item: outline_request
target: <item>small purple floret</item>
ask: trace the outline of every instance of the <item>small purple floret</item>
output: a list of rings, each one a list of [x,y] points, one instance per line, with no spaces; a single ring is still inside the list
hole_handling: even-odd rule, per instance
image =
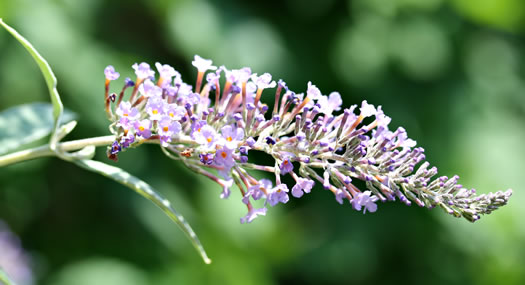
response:
[[[302,197],[304,193],[310,193],[311,190],[315,183],[313,180],[300,177],[301,178],[298,178],[296,183],[292,188],[291,193],[294,197],[298,198]]]
[[[374,195],[371,196],[371,191],[364,191],[366,192],[359,193],[351,202],[352,205],[355,210],[360,211],[363,207],[363,213],[366,213],[367,209],[370,212],[375,212],[377,209],[377,205],[374,203],[379,199]]]
[[[115,71],[114,67],[111,65],[110,65],[105,68],[104,73],[107,80],[114,80],[118,79],[120,75],[119,73]]]

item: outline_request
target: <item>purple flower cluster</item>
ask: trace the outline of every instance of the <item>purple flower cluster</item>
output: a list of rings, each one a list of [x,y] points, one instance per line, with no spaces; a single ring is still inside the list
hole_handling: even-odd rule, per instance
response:
[[[212,61],[196,56],[192,63],[198,70],[195,88],[183,82],[179,73],[169,65],[155,64],[160,76],[155,83],[155,73],[147,63],[133,64],[137,78],[135,83],[127,79],[116,103],[106,108],[112,123],[110,127],[117,139],[108,150],[108,156],[115,160],[118,153],[146,142],[158,143],[169,157],[182,160],[186,166],[218,183],[222,189],[221,198],[229,198],[231,186],[235,183],[241,192],[243,203],[247,205],[248,213],[240,222],[249,223],[259,215],[266,215],[267,207],[288,202],[290,194],[297,199],[311,192],[316,181],[332,193],[337,202],[344,204],[346,200],[356,211],[373,212],[377,210],[377,201],[393,201],[397,199],[408,205],[413,203],[430,208],[439,206],[452,215],[473,221],[507,203],[512,191],[491,193],[487,195],[474,196],[475,191],[467,189],[457,183],[458,177],[432,179],[438,172],[426,162],[424,152],[407,134],[403,128],[389,129],[390,118],[384,114],[381,106],[376,107],[363,100],[360,106],[354,105],[338,114],[342,107],[342,96],[336,92],[325,95],[309,81],[305,93],[297,93],[290,90],[282,80],[274,81],[268,72],[258,76],[248,68],[229,70],[223,66],[218,68],[212,65]],[[275,165],[267,166],[249,162],[249,151],[265,152],[275,160]],[[106,103],[114,101],[109,93],[109,82],[118,78],[119,74],[109,65],[106,70]],[[251,171],[273,172],[275,183],[267,179],[258,180],[251,175]],[[261,101],[263,91],[275,88],[272,108]],[[280,180],[283,175],[291,175],[295,182],[291,190]],[[134,87],[129,100],[122,100],[127,87]],[[364,184],[366,190],[359,190],[354,181]]]

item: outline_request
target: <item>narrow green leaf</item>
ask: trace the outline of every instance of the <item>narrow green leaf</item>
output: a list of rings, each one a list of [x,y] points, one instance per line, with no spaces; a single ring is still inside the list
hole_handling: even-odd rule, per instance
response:
[[[54,124],[53,113],[53,106],[48,103],[33,103],[16,106],[8,109],[4,111],[0,112],[0,155],[8,152],[26,144],[42,138],[50,134],[53,129]],[[70,121],[76,116],[71,111],[65,110],[63,118],[64,121]]]
[[[14,37],[22,44],[31,55],[35,61],[38,65],[44,77],[49,90],[50,95],[53,106],[54,128],[53,134],[57,132],[61,124],[61,119],[63,111],[63,105],[62,103],[56,87],[57,81],[55,76],[49,64],[38,52],[31,44],[30,42],[21,35],[14,29],[8,25],[0,18],[0,24]],[[52,150],[55,150],[57,141],[54,135],[50,138],[50,146]]]
[[[92,160],[74,160],[73,162],[79,166],[90,171],[96,172],[130,188],[156,205],[172,220],[181,228],[191,241],[193,245],[197,250],[206,264],[210,264],[211,262],[199,240],[194,232],[183,216],[173,209],[170,202],[155,191],[150,185],[119,168],[100,162]]]
[[[10,279],[5,271],[0,267],[0,284],[9,285],[16,285],[16,283]]]

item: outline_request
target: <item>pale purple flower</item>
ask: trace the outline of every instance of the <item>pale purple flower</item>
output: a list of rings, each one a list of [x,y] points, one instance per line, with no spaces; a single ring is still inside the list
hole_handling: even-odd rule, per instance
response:
[[[107,80],[114,80],[118,79],[120,75],[119,73],[115,71],[114,67],[111,64],[104,69],[104,73]]]
[[[382,138],[388,138],[385,136],[389,135],[390,137],[391,133],[388,129],[388,126],[391,121],[390,117],[386,116],[382,110],[381,106],[378,106],[376,114],[375,114],[377,125],[376,129],[372,132],[373,137],[377,138],[381,137]]]
[[[233,127],[232,125],[227,125],[221,128],[221,134],[223,138],[222,143],[224,143],[224,146],[230,149],[236,149],[240,141],[244,138],[244,130],[240,128]]]
[[[196,136],[199,136],[202,130],[202,126],[203,128],[206,124],[207,125],[206,121],[202,120],[198,120],[200,121],[197,121],[192,124],[192,128],[191,137],[194,139],[196,139]]]
[[[222,199],[227,199],[230,195],[231,193],[230,189],[233,185],[233,179],[229,179],[221,183],[223,183],[223,190],[220,195],[221,200]]]
[[[132,65],[132,67],[135,71],[136,76],[141,79],[153,78],[155,74],[155,71],[153,71],[148,63],[143,62],[139,64],[136,63]]]
[[[247,223],[251,223],[256,217],[261,216],[265,216],[267,211],[267,208],[265,207],[258,209],[251,209],[246,216],[240,219],[241,224]]]
[[[162,94],[162,88],[159,87],[154,84],[150,79],[146,79],[143,84],[140,85],[138,91],[144,96],[150,98],[160,98]]]
[[[234,70],[229,70],[224,66],[222,66],[218,69],[224,71],[226,80],[232,83],[237,83],[238,81],[238,72],[237,72]]]
[[[175,76],[176,77],[180,77],[180,73],[175,70],[174,68],[167,64],[161,64],[158,62],[156,62],[155,65],[158,71],[161,78],[163,78],[164,82],[163,81],[163,86],[166,84],[170,84],[171,78]]]
[[[169,117],[173,120],[179,120],[186,115],[187,110],[183,107],[175,104],[168,104],[166,115]]]
[[[308,96],[312,99],[319,99],[322,95],[320,90],[314,85],[309,81],[308,83],[307,92],[307,96]]]
[[[256,143],[256,141],[253,137],[249,137],[246,139],[246,143],[247,143],[249,147],[253,147]]]
[[[292,187],[291,193],[294,197],[298,198],[302,197],[304,193],[310,193],[311,190],[315,183],[313,180],[305,178],[299,177],[297,180],[296,184]]]
[[[236,79],[237,77],[237,82],[241,83],[243,82],[247,82],[250,77],[252,73],[250,68],[248,67],[244,67],[244,68],[236,70],[232,70],[233,75]]]
[[[327,115],[331,115],[333,111],[339,111],[343,102],[342,103],[341,95],[337,92],[333,92],[328,96],[320,96],[318,99],[317,104],[321,105],[320,112],[321,112]]]
[[[164,90],[166,96],[173,97],[178,94],[179,88],[180,87],[176,87],[169,85],[165,85],[167,86],[163,86],[163,90]]]
[[[347,192],[343,190],[339,189],[338,188],[335,194],[335,197],[337,202],[342,205],[344,201],[344,200],[347,196]]]
[[[281,175],[283,175],[285,174],[293,171],[294,167],[292,163],[292,162],[289,157],[285,157],[287,158],[284,158],[280,166]]]
[[[121,103],[117,109],[116,108],[116,113],[119,118],[119,122],[117,124],[118,127],[122,127],[123,129],[127,130],[131,127],[133,122],[138,119],[140,115],[139,111],[135,107],[131,107],[131,103],[127,102],[121,102]]]
[[[201,102],[201,98],[205,98],[196,93],[191,92],[186,94],[182,93],[179,93],[179,97],[181,105],[185,105],[187,103],[191,105],[192,106],[200,103]]]
[[[163,117],[158,123],[158,129],[157,131],[159,135],[161,144],[164,148],[165,147],[167,146],[169,142],[171,142],[173,136],[177,134],[181,131],[181,127],[180,123],[176,121],[172,121],[169,117]]]
[[[206,81],[211,85],[214,87],[219,81],[220,77],[220,73],[218,72],[216,73],[208,73],[206,77]]]
[[[217,143],[217,134],[214,128],[209,125],[204,125],[201,127],[196,129],[193,133],[194,138],[197,143],[210,149],[216,148],[215,147]]]
[[[257,74],[252,74],[251,76],[251,80],[256,84],[258,89],[274,88],[276,86],[276,82],[274,81],[272,81],[272,77],[269,73],[265,73],[257,77]]]
[[[283,204],[288,202],[289,201],[289,197],[287,193],[289,191],[287,185],[285,184],[280,184],[272,188],[268,194],[267,201],[272,207],[279,203],[279,202],[283,203]]]
[[[377,206],[375,203],[378,199],[378,197],[374,195],[371,196],[371,191],[364,191],[366,192],[359,193],[351,202],[352,206],[355,210],[360,211],[363,207],[363,213],[366,213],[367,209],[370,212],[374,212],[377,210]]]
[[[166,103],[162,99],[158,98],[151,98],[146,105],[146,112],[148,113],[150,120],[154,121],[155,120],[159,120],[165,115]]]
[[[142,120],[140,120],[135,122],[134,126],[137,135],[143,137],[144,139],[148,139],[151,135],[151,128],[152,124],[150,120],[146,119]]]
[[[360,108],[360,115],[364,117],[369,117],[376,114],[376,109],[373,105],[369,104],[368,104],[366,100],[364,100]]]
[[[193,87],[190,85],[185,83],[181,83],[178,91],[178,95],[182,97],[184,97],[188,96],[188,95],[193,93],[192,90]]]
[[[199,72],[204,72],[208,70],[213,70],[217,69],[217,67],[212,65],[212,60],[207,59],[203,59],[203,58],[197,55],[194,56],[194,61],[192,61],[192,65],[197,68]]]
[[[396,132],[397,133],[398,133],[397,137],[398,141],[397,140],[397,145],[402,147],[405,148],[411,148],[415,146],[416,145],[416,141],[409,138],[405,129],[401,127],[400,126]]]
[[[232,155],[232,150],[225,147],[222,147],[216,151],[215,159],[215,163],[220,166],[224,166],[227,173],[235,164],[235,161]]]
[[[120,117],[123,117],[128,119],[132,121],[137,119],[140,115],[138,110],[136,109],[138,108],[132,107],[132,106],[130,102],[124,101],[126,102],[122,102],[116,110],[116,114]]]
[[[254,104],[255,96],[256,96],[257,86],[256,84],[250,81],[246,85],[246,100],[247,104]]]
[[[387,125],[391,122],[391,118],[385,115],[382,109],[382,106],[378,106],[377,109],[377,111],[375,115],[378,122],[378,125],[383,126],[389,126]]]
[[[248,204],[249,202],[249,198],[252,197],[252,199],[256,201],[264,197],[265,195],[264,191],[262,190],[269,191],[272,187],[272,183],[273,182],[268,179],[261,179],[258,184],[253,185],[248,188],[248,190],[243,197],[242,200],[244,204]]]

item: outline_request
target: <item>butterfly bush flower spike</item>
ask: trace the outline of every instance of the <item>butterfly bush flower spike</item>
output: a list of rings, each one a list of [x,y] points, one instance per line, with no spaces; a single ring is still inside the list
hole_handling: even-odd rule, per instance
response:
[[[435,178],[439,172],[426,161],[423,148],[417,146],[402,127],[390,129],[391,118],[386,115],[381,106],[375,106],[364,101],[343,110],[342,95],[335,91],[326,95],[310,81],[298,92],[293,92],[282,79],[276,83],[269,73],[256,74],[248,67],[230,70],[223,66],[217,68],[212,61],[196,55],[192,63],[197,70],[196,86],[183,82],[179,72],[169,65],[155,63],[159,78],[146,62],[132,65],[137,77],[136,82],[126,78],[118,100],[109,94],[109,82],[119,79],[119,73],[110,65],[104,71],[106,82],[106,111],[111,122],[110,130],[115,136],[115,141],[107,150],[108,157],[114,160],[123,152],[141,145],[145,142],[158,144],[169,157],[183,162],[188,168],[218,184],[221,198],[236,198],[247,207],[247,214],[241,218],[241,223],[250,223],[256,218],[267,214],[268,206],[275,207],[289,202],[290,197],[306,199],[317,183],[320,190],[331,193],[337,202],[364,213],[377,212],[380,202],[399,201],[407,205],[413,204],[431,209],[438,206],[455,217],[463,217],[472,222],[506,204],[512,194],[511,190],[479,195],[458,183],[459,176]],[[255,164],[252,155],[267,154],[274,162],[269,165]],[[280,180],[291,176],[295,184],[289,186]],[[230,195],[234,185],[239,188],[240,196]],[[266,173],[269,177],[258,180],[260,173]]]

